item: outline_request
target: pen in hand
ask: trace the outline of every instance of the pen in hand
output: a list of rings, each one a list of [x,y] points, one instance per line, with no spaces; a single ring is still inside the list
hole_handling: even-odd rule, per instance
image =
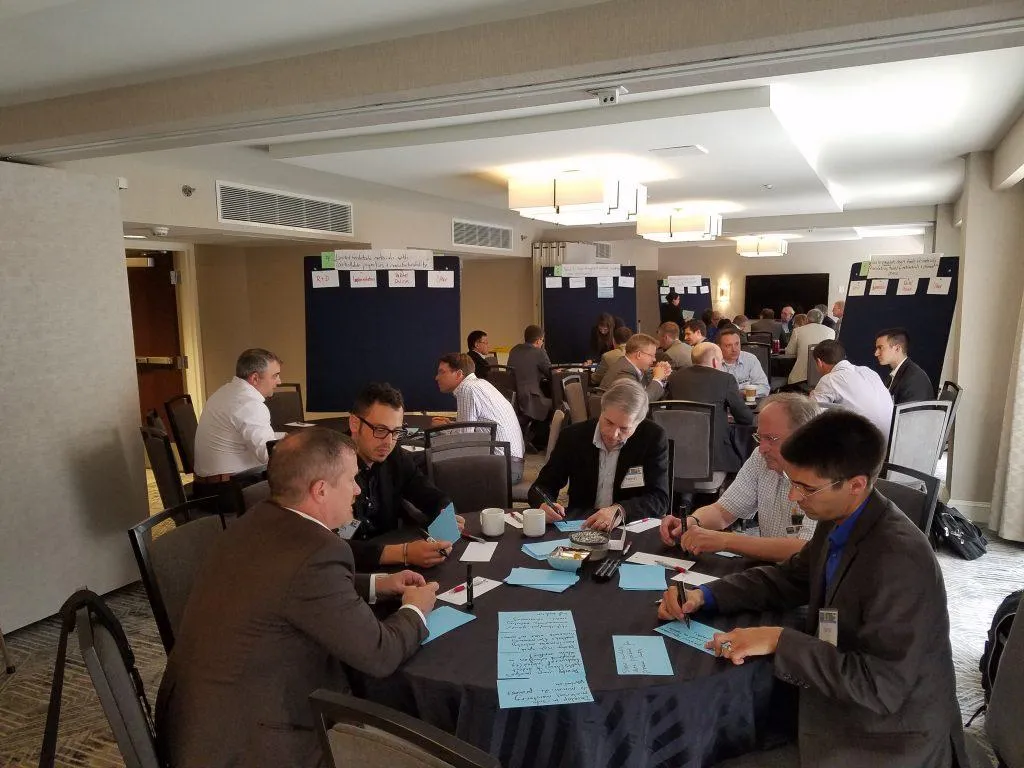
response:
[[[684,585],[682,582],[675,582],[675,584],[681,608],[685,603],[686,601]],[[688,614],[684,614],[682,620],[685,626],[688,628],[690,627],[690,618]]]
[[[426,541],[433,543],[437,543],[437,540],[432,537],[426,530],[420,529],[421,534],[423,535]],[[438,551],[442,556],[446,557],[450,554],[450,550],[446,549],[442,549]]]

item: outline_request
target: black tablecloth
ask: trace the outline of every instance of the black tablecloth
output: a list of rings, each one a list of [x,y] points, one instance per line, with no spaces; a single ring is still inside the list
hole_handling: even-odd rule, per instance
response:
[[[650,635],[658,624],[655,602],[660,593],[621,591],[615,579],[602,585],[591,580],[586,565],[579,584],[560,594],[504,585],[476,598],[476,619],[423,647],[398,673],[383,681],[354,676],[355,693],[412,714],[498,756],[505,768],[600,766],[698,768],[732,756],[791,739],[796,721],[795,694],[790,687],[774,679],[770,659],[754,659],[739,667],[666,638],[674,677],[617,675],[611,636],[618,634]],[[496,687],[498,611],[572,610],[594,704],[499,710]],[[474,575],[503,580],[513,566],[548,568],[519,551],[525,540],[520,530],[508,527],[490,564],[474,564]],[[465,580],[466,566],[458,561],[466,545],[463,539],[447,563],[425,572],[426,578],[439,581],[442,592]],[[780,623],[782,616],[745,615],[700,617],[702,621],[725,630],[738,626]],[[744,559],[700,556],[695,571],[722,576],[754,564]],[[656,529],[632,536],[635,551],[664,552]],[[467,532],[479,533],[477,515],[467,515]],[[545,539],[566,537],[551,526]],[[381,538],[392,543],[404,538],[397,532]]]

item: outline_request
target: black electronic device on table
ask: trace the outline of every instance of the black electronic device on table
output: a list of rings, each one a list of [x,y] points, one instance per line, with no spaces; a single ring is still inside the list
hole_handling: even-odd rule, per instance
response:
[[[592,572],[592,579],[600,584],[611,580],[617,572],[622,563],[627,557],[632,546],[630,543],[623,551],[621,556],[616,558],[607,558]]]

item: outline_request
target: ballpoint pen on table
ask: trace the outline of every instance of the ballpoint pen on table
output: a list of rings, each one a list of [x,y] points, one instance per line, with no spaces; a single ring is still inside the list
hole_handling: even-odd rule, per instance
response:
[[[467,577],[466,581],[467,589],[467,599],[466,606],[468,610],[473,611],[474,609],[474,579],[472,573],[472,564],[467,564]]]

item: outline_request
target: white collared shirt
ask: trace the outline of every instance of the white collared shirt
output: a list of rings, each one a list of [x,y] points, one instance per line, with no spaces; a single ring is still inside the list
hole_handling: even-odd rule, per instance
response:
[[[840,360],[830,372],[822,376],[811,395],[818,402],[835,404],[862,415],[878,427],[884,436],[888,436],[891,424],[893,408],[893,400],[885,384],[873,369],[863,366],[857,366],[846,360]]]
[[[472,421],[492,421],[497,423],[496,441],[509,443],[512,458],[523,460],[525,452],[522,431],[511,403],[490,382],[480,379],[470,372],[453,391],[457,402],[457,420],[461,422]]]
[[[733,482],[722,494],[717,503],[734,517],[750,520],[757,516],[760,537],[781,538],[789,537],[793,515],[799,512],[797,503],[789,500],[790,482],[784,475],[769,468],[763,456],[759,451],[755,451],[744,463]],[[805,516],[803,522],[795,536],[805,541],[811,539],[817,523]]]
[[[225,474],[231,475],[265,466],[268,461],[267,441],[284,438],[285,434],[272,430],[270,414],[262,394],[244,379],[234,377],[231,381],[219,388],[207,401],[198,424],[195,441],[195,474],[201,478]]]
[[[605,445],[598,425],[595,430],[593,443],[599,452],[599,463],[598,480],[595,501],[595,509],[601,509],[611,506],[613,502],[615,474],[620,453],[625,441],[621,442],[613,449],[608,449]]]
[[[891,381],[895,376],[899,369],[908,358],[905,357],[895,368],[893,368],[889,375],[890,381],[890,387],[891,385]]]

